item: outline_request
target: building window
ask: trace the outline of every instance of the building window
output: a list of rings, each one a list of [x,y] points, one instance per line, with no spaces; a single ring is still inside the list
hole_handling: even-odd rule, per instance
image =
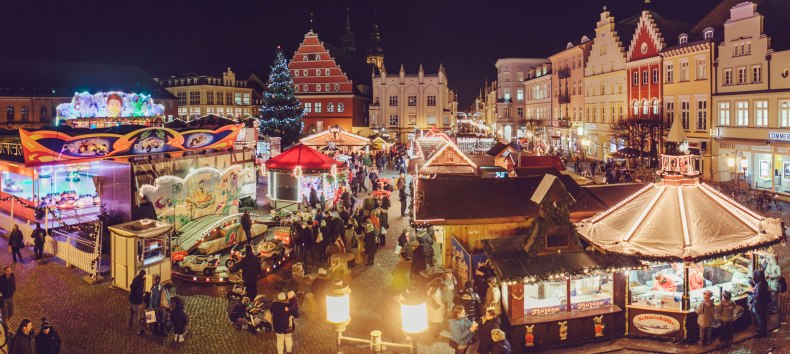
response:
[[[688,35],[684,33],[679,36],[679,44],[682,45],[687,44],[688,40]]]
[[[389,120],[389,124],[392,126],[397,126],[398,124],[398,115],[390,115]]]
[[[707,131],[707,100],[701,100],[697,102],[697,128],[696,126],[697,131]]]
[[[745,67],[741,67],[739,68],[738,69],[738,84],[745,84],[746,82],[746,69]]]
[[[322,90],[322,85],[320,84],[316,84],[315,89],[317,92],[321,92]]]
[[[653,106],[652,112],[654,116],[658,117],[659,113],[659,104],[658,100],[654,98],[652,101],[652,108]]]
[[[517,110],[518,119],[519,118],[524,118],[524,111],[522,107],[518,107]]]
[[[330,74],[330,69],[328,68],[327,67],[324,71],[324,75],[327,76],[331,75]]]
[[[251,95],[247,93],[243,94],[243,104],[245,105],[249,105],[251,104],[250,99],[251,99]]]
[[[690,105],[689,101],[680,101],[681,105],[680,110],[682,126],[684,130],[688,131],[689,129],[690,109]]]
[[[732,85],[732,69],[725,69],[724,72],[724,85]]]
[[[713,39],[713,37],[714,31],[711,29],[704,31],[704,39],[707,40]]]
[[[416,125],[416,114],[409,114],[408,117],[408,124],[411,125]]]
[[[647,100],[643,100],[643,115],[647,116],[649,114],[649,110],[650,106],[648,101]]]
[[[637,86],[639,83],[639,76],[638,72],[633,72],[632,75],[632,86]]]
[[[739,126],[748,126],[749,122],[749,105],[748,101],[737,101],[736,104],[736,120],[737,118],[736,124]]]
[[[303,84],[302,88],[302,92],[307,92],[308,90],[308,86],[307,84]]]
[[[214,92],[212,91],[207,91],[206,94],[207,101],[206,104],[211,105],[215,104],[214,103]]]
[[[761,81],[761,66],[759,65],[757,65],[752,67],[752,71],[753,75],[752,80],[753,83],[760,83]]]
[[[790,127],[790,100],[781,100],[779,103],[779,123],[780,127]]]
[[[226,92],[225,95],[225,100],[227,105],[231,105],[233,101],[233,93],[231,92]]]
[[[642,84],[646,84],[645,85],[649,83],[649,74],[647,70],[643,71],[642,72]]]
[[[435,125],[436,123],[436,116],[434,115],[428,115],[427,117],[427,121],[426,121],[428,125]]]
[[[21,108],[21,120],[24,121],[28,121],[29,119],[29,108],[25,106]]]
[[[398,96],[389,96],[389,106],[398,106]]]
[[[185,106],[187,105],[186,96],[186,92],[178,92],[176,96],[177,96],[178,105],[181,106]]]
[[[654,84],[659,82],[659,70],[657,69],[653,69],[652,72],[652,81]]]
[[[315,102],[315,103],[314,107],[315,113],[321,113],[322,111],[322,103],[320,102]]]
[[[635,118],[638,115],[639,111],[639,104],[637,100],[635,100],[632,102],[633,108],[633,114]]]
[[[340,85],[338,84],[334,84],[334,91],[340,91]]]
[[[240,93],[234,93],[234,104],[237,105],[242,105],[243,100],[242,98],[242,94]]]
[[[417,96],[408,96],[407,99],[408,103],[407,101],[408,106],[416,106],[417,104]]]
[[[523,101],[524,97],[524,90],[520,88],[518,89],[517,90],[517,100],[519,101]]]
[[[344,104],[342,103],[338,103],[337,107],[337,111],[341,113],[344,112]]]
[[[444,125],[446,126],[450,125],[450,119],[449,115],[444,115],[443,120]]]
[[[510,89],[506,88],[504,90],[504,99],[506,102],[510,102],[511,100]]]
[[[665,71],[666,83],[673,83],[674,77],[674,68],[673,63],[670,62],[665,65]]]
[[[299,77],[300,72],[297,68],[297,70],[294,70],[293,74],[295,77]]]
[[[689,81],[689,65],[688,61],[681,61],[680,81],[682,82],[685,81]]]
[[[48,110],[46,106],[42,106],[41,108],[40,106],[40,119],[41,121],[45,121],[49,118],[47,114],[48,112]]]
[[[430,106],[436,106],[436,96],[427,96],[427,105]],[[509,100],[509,97],[508,98]]]
[[[697,59],[696,62],[696,80],[703,80],[707,79],[707,66],[706,59],[702,58],[703,59]]]
[[[302,71],[302,75],[304,76],[308,76],[308,71],[307,69],[303,69]]]
[[[199,92],[191,91],[193,92],[189,92],[189,105],[199,105],[200,103],[200,92],[198,91]]]
[[[224,96],[222,92],[216,92],[216,104],[221,105],[225,104],[224,101]]]
[[[332,113],[334,112],[334,104],[332,103],[328,103],[327,106],[327,112]]]
[[[304,105],[304,113],[307,114],[311,113],[312,111],[312,103],[308,102],[305,102]]]
[[[665,98],[666,102],[666,114],[667,120],[671,127],[672,123],[673,125],[674,117],[674,101],[669,101],[668,98]]]
[[[768,123],[768,101],[764,100],[755,101],[755,126],[762,127],[767,127]]]

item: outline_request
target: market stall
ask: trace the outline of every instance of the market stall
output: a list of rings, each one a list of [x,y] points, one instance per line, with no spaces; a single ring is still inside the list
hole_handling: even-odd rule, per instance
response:
[[[611,339],[623,334],[623,313],[625,309],[625,292],[626,272],[632,269],[644,269],[644,265],[636,257],[611,254],[585,249],[586,244],[581,242],[570,219],[569,207],[576,202],[556,178],[547,175],[531,199],[540,206],[540,215],[525,229],[525,234],[504,238],[491,239],[483,241],[488,259],[499,282],[498,286],[501,293],[503,317],[514,352],[541,350],[591,341]]]
[[[337,125],[328,129],[301,139],[301,143],[312,148],[322,150],[335,150],[341,153],[363,150],[371,143],[370,139],[363,137],[341,129]]]
[[[341,167],[342,163],[329,157],[306,145],[299,143],[287,149],[283,153],[268,160],[264,165],[269,176],[268,189],[268,195],[274,209],[285,208],[293,208],[308,200],[311,189],[315,189],[321,200],[332,200],[338,187],[345,181],[347,172]]]
[[[699,173],[693,170],[693,155],[661,155],[662,168],[660,182],[648,185],[610,209],[577,224],[581,236],[596,247],[610,254],[635,256],[651,264],[649,269],[629,272],[626,290],[626,335],[695,341],[698,335],[695,309],[702,300],[704,291],[711,290],[717,303],[723,291],[731,291],[733,299],[745,309],[751,272],[759,266],[756,251],[781,242],[785,239],[782,223],[779,219],[762,217],[724,195],[712,187],[699,181]],[[742,316],[736,323],[736,329],[748,327],[749,316]]]

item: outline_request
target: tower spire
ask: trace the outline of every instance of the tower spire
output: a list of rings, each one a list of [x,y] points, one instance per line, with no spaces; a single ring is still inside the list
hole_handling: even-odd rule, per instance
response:
[[[346,8],[346,31],[351,31],[350,24],[349,12],[349,8]]]
[[[341,36],[341,46],[342,50],[354,57],[356,51],[356,43],[355,34],[351,31],[350,22],[349,8],[346,8],[346,26],[345,30]]]
[[[314,21],[314,14],[312,11],[310,14],[310,32],[313,32],[314,25],[313,27]]]
[[[379,32],[379,28],[375,20],[375,9],[373,13],[374,21],[371,30],[369,40],[369,44],[367,52],[367,56],[366,60],[368,64],[373,64],[380,72],[384,71],[384,67],[383,63],[384,57],[383,50],[381,44],[381,37]]]

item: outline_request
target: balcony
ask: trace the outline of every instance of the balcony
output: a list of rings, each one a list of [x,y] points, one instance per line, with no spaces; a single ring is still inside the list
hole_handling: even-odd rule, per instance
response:
[[[561,69],[557,71],[558,78],[561,79],[565,79],[570,77],[570,70],[566,68],[565,69]]]
[[[559,94],[558,97],[558,102],[561,104],[569,104],[570,102],[570,95],[567,93],[563,93],[565,94]]]
[[[498,98],[497,101],[497,103],[512,103],[512,99]]]

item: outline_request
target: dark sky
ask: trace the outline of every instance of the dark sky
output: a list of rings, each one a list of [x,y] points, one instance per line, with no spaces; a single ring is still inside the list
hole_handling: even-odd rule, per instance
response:
[[[584,33],[592,36],[602,5],[606,4],[617,20],[624,18],[646,8],[642,0],[492,0],[485,1],[441,0],[326,0],[320,1],[216,0],[210,1],[162,0],[153,2],[139,1],[80,1],[0,0],[0,31],[4,43],[0,55],[10,57],[139,65],[156,77],[191,72],[218,75],[228,66],[242,76],[255,71],[265,80],[277,45],[282,45],[289,59],[309,28],[309,12],[315,12],[315,28],[322,40],[339,45],[339,37],[345,26],[345,7],[351,8],[351,24],[360,45],[366,45],[374,9],[381,31],[386,64],[392,72],[402,64],[413,73],[421,62],[427,72],[435,72],[440,62],[446,66],[451,89],[459,93],[460,109],[467,109],[486,79],[495,79],[494,63],[498,57],[545,57],[564,48],[569,40],[577,41]],[[718,0],[653,0],[652,7],[666,18],[695,22],[715,6]]]

